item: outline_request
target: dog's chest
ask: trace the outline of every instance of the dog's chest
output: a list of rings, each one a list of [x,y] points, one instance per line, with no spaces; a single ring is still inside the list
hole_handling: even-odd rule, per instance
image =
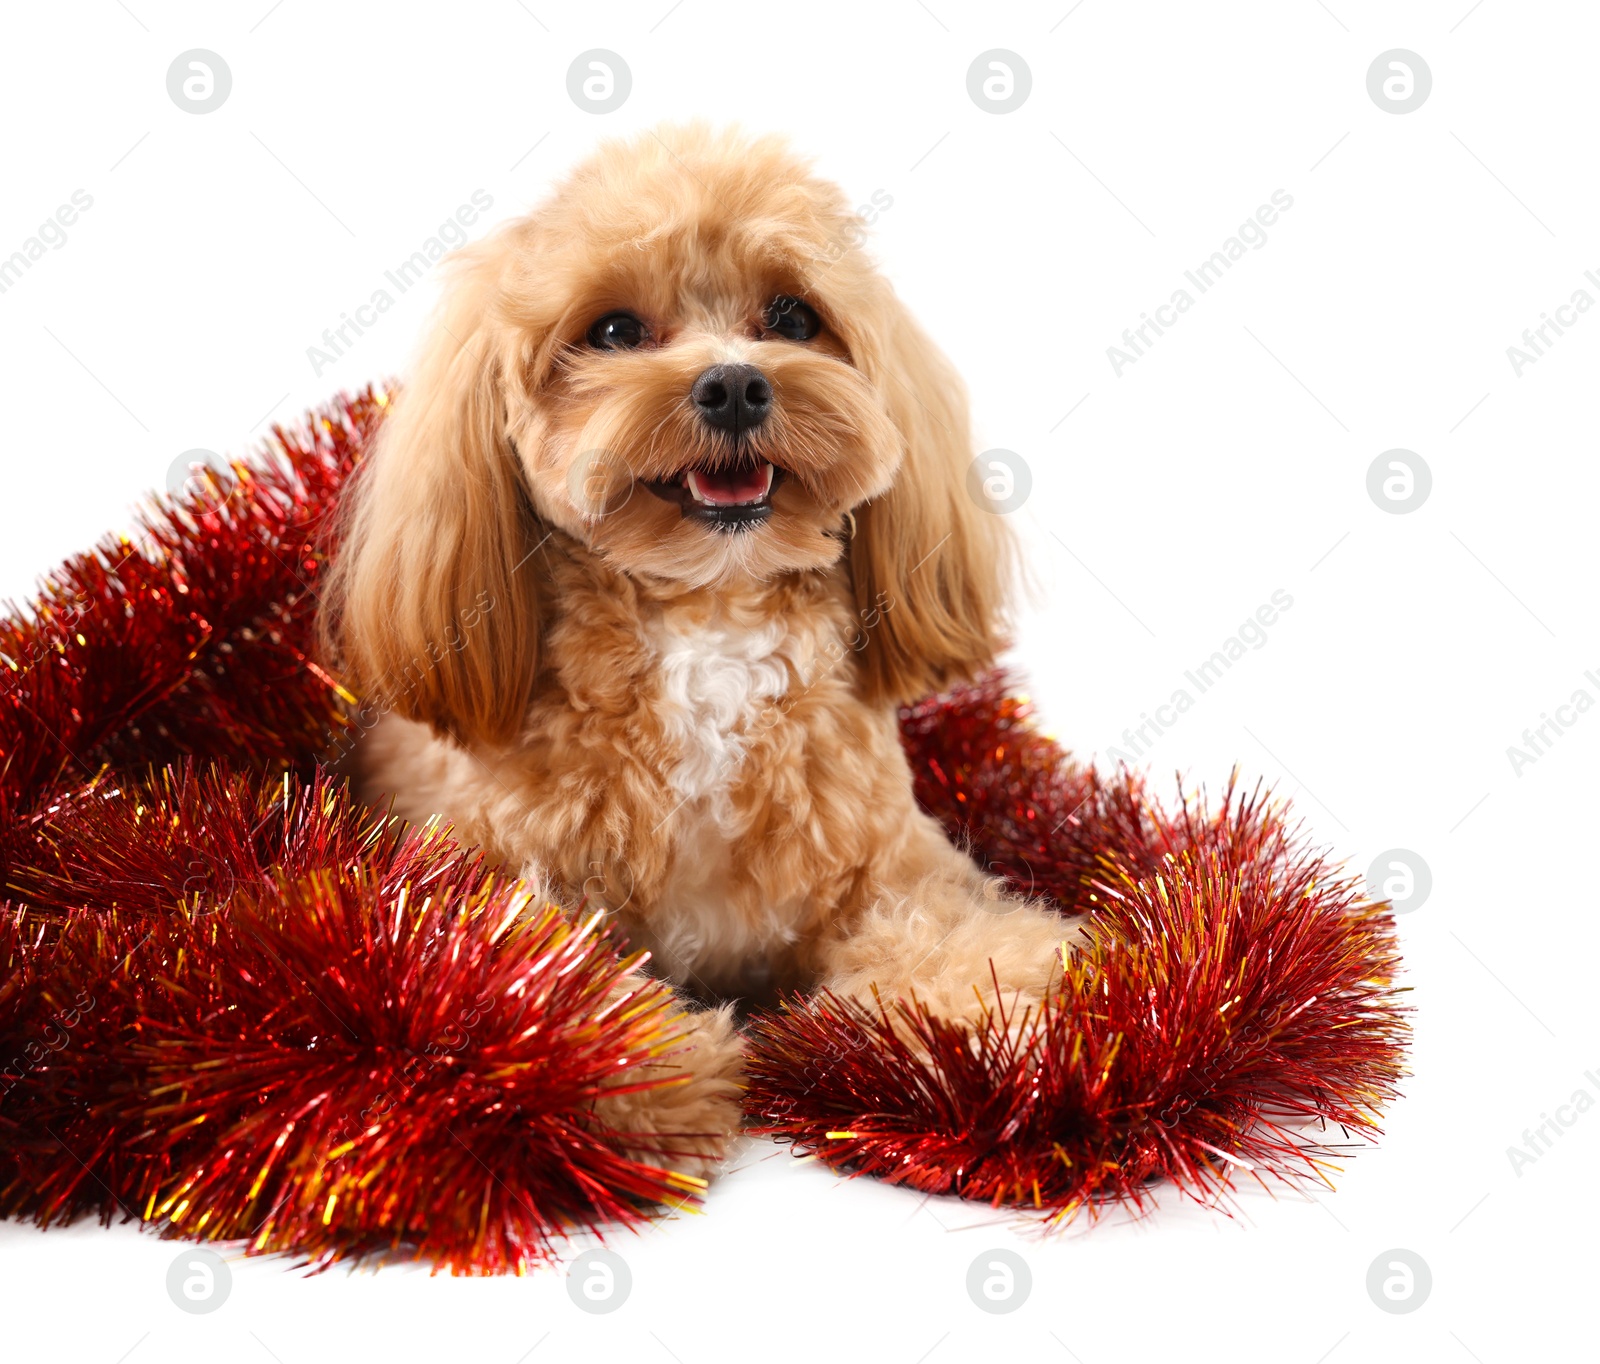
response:
[[[669,756],[664,776],[676,799],[686,804],[704,802],[713,821],[726,825],[728,817],[727,800],[731,785],[740,778],[754,736],[773,702],[784,696],[789,686],[788,638],[780,621],[752,628],[681,622],[665,616],[649,623],[645,629],[654,654],[656,713]]]
[[[749,972],[795,942],[810,899],[806,885],[741,884],[734,867],[754,850],[744,846],[752,811],[760,808],[769,775],[761,766],[769,756],[760,742],[771,726],[789,724],[782,701],[791,686],[790,637],[779,621],[753,629],[680,625],[666,619],[647,629],[655,657],[652,713],[664,741],[665,808],[658,827],[672,842],[669,870],[647,903],[635,907],[645,918],[639,938],[653,949],[658,969],[676,982],[735,989],[748,984]]]

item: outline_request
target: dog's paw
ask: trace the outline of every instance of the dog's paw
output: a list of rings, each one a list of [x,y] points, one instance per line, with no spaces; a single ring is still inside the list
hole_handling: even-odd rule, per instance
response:
[[[990,900],[967,899],[956,912],[938,913],[939,904],[908,897],[875,907],[834,950],[824,985],[837,995],[855,1000],[875,1012],[881,1003],[895,1013],[897,1003],[918,1004],[937,1017],[978,1024],[986,1013],[998,1010],[1019,1020],[1025,1008],[1036,1012],[1045,993],[1061,978],[1064,956],[1081,942],[1082,926],[1043,907],[1007,897]]]
[[[731,1005],[712,1010],[685,1009],[675,1024],[682,1040],[659,1060],[629,1072],[624,1082],[631,1085],[645,1079],[660,1079],[664,1082],[649,1088],[602,1094],[595,1102],[594,1113],[599,1120],[622,1137],[629,1157],[707,1181],[720,1170],[730,1143],[741,1127],[742,1069],[742,1042],[734,1023]],[[638,1146],[627,1142],[630,1137],[640,1138]]]

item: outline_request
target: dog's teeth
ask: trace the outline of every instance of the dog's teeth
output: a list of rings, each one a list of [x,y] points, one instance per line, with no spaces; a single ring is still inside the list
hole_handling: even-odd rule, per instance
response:
[[[697,502],[707,505],[712,505],[711,500],[702,493],[695,472],[691,470],[687,472],[686,483],[691,495]]]

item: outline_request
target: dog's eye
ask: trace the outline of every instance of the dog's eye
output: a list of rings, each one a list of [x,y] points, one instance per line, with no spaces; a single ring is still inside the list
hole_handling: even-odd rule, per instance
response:
[[[789,296],[780,296],[767,306],[763,320],[766,328],[788,339],[799,341],[807,341],[814,338],[821,329],[821,321],[814,309],[800,299]]]
[[[606,350],[632,349],[641,345],[646,338],[645,326],[637,317],[625,312],[614,312],[604,316],[592,324],[587,334],[588,343],[597,349]]]

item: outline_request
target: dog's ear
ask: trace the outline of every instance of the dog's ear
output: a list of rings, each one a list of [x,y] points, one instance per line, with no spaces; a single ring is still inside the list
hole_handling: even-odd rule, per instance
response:
[[[903,463],[890,489],[858,509],[849,560],[862,624],[864,681],[868,699],[876,703],[903,703],[969,679],[991,665],[1003,645],[1005,600],[1013,570],[1012,538],[978,486],[969,488],[967,473],[973,455],[965,390],[952,366],[897,299],[885,292],[870,343],[860,347],[855,359],[876,385],[905,444]]]
[[[518,358],[498,320],[499,263],[507,245],[496,236],[463,252],[412,377],[402,389],[351,489],[321,627],[332,661],[365,702],[391,710],[463,740],[509,738],[523,718],[533,682],[540,625],[533,551],[541,536],[506,429],[505,385]]]

